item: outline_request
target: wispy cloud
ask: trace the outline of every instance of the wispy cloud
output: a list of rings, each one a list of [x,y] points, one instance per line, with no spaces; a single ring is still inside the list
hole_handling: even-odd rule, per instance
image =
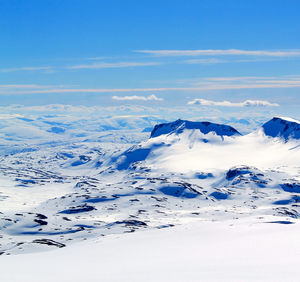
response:
[[[54,70],[55,69],[51,66],[41,66],[37,67],[22,67],[8,68],[4,68],[0,69],[0,72],[7,73],[11,72],[28,71],[32,72],[33,71],[38,71],[53,72]]]
[[[220,101],[215,101],[202,99],[195,99],[189,102],[186,104],[191,105],[210,106],[230,107],[262,107],[271,106],[275,107],[279,106],[279,104],[270,102],[265,100],[248,100],[241,102]]]
[[[247,81],[251,80],[268,79],[278,79],[278,77],[268,77],[250,76],[238,76],[236,77],[211,77],[205,78],[205,80],[210,81],[221,81],[225,82],[238,81]]]
[[[252,50],[230,49],[223,49],[225,50],[218,49],[214,50],[211,49],[207,50],[138,50],[134,52],[159,56],[202,56],[229,55],[260,56],[283,57],[294,56],[300,56],[300,50]]]
[[[46,85],[29,84],[3,84],[1,85],[0,83],[0,90],[1,88],[4,89],[10,90],[21,89],[43,89],[51,87]]]
[[[113,96],[112,99],[115,100],[122,101],[126,100],[131,101],[135,100],[144,101],[163,101],[163,99],[158,97],[157,96],[153,94],[154,95],[144,96],[139,96],[135,95],[131,96]]]
[[[194,81],[193,85],[201,87],[213,88],[215,87],[219,89],[240,89],[263,88],[286,88],[299,87],[300,83],[300,75],[291,76],[285,75],[287,76],[272,76],[268,77],[260,76],[262,77],[256,76],[252,76],[230,77],[215,77],[203,78],[198,81]]]
[[[272,56],[267,57],[263,56],[258,57],[250,56],[252,57],[247,57],[247,59],[237,59],[237,57],[232,58],[232,55],[231,58],[226,60],[217,58],[196,59],[194,59],[184,60],[183,63],[188,64],[195,64],[206,65],[211,64],[211,65],[215,64],[234,63],[247,63],[266,62],[277,61],[282,60],[285,58],[287,58],[287,56],[283,57],[270,57]]]
[[[229,85],[225,84],[207,85],[200,86],[196,87],[172,87],[150,88],[114,88],[110,89],[98,88],[59,88],[39,89],[9,90],[0,90],[0,94],[4,95],[21,94],[34,94],[57,93],[110,93],[133,92],[153,92],[176,91],[197,91],[220,90],[248,89],[256,89],[279,88],[300,88],[300,82],[296,84],[285,83],[263,84],[255,84],[251,85],[247,84]]]
[[[200,64],[207,65],[212,64],[227,63],[231,61],[221,59],[213,58],[209,58],[207,59],[197,59],[185,60],[184,63],[191,64]]]
[[[57,86],[29,85],[22,85],[10,84],[0,85],[0,94],[4,95],[23,94],[32,94],[55,93],[119,93],[142,92],[153,92],[180,91],[186,92],[191,91],[229,90],[250,89],[270,89],[293,88],[300,88],[300,76],[295,75],[293,76],[265,77],[246,76],[248,77],[211,77],[198,79],[193,81],[191,80],[182,87],[162,87],[140,88],[76,88],[75,86],[71,87],[62,85]]]
[[[155,66],[163,64],[160,62],[117,62],[113,63],[101,62],[96,62],[98,63],[86,64],[76,65],[65,67],[68,69],[74,69],[72,70],[79,69],[96,69],[115,68],[121,68],[136,67],[151,66]]]
[[[0,69],[0,73],[21,72],[35,72],[39,71],[47,73],[52,73],[58,70],[69,70],[92,69],[96,69],[119,68],[141,67],[148,66],[156,66],[164,64],[161,62],[92,62],[94,63],[80,64],[68,66],[40,66],[30,67],[32,66],[18,67],[4,68]],[[87,60],[93,60],[97,61],[97,60],[101,59],[101,57],[97,58],[97,57],[93,58],[87,58]]]

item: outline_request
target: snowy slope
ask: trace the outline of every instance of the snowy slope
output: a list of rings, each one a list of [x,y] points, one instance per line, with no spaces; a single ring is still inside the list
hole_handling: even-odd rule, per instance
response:
[[[22,282],[51,282],[55,281],[64,282],[94,282],[98,281],[113,282],[129,281],[136,282],[169,281],[176,282],[188,281],[192,282],[205,281],[281,281],[298,281],[300,273],[298,265],[300,252],[299,231],[300,225],[259,224],[251,219],[245,222],[234,220],[223,222],[202,222],[165,229],[112,236],[108,238],[93,240],[75,245],[71,247],[54,250],[50,252],[7,257],[0,257],[1,273],[1,281]]]

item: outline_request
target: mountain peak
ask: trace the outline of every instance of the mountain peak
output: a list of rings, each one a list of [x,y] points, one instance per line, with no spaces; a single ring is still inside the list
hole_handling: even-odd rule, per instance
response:
[[[275,117],[269,121],[262,126],[264,132],[267,136],[274,137],[278,137],[283,138],[286,142],[290,139],[300,139],[300,121],[295,120],[290,118],[282,117]]]
[[[151,138],[157,137],[161,135],[170,134],[178,134],[182,133],[185,129],[192,130],[200,130],[203,134],[207,134],[211,132],[215,132],[217,135],[222,136],[228,136],[241,135],[237,130],[230,126],[222,124],[218,124],[205,121],[201,122],[196,122],[185,120],[178,119],[178,120],[168,123],[164,123],[156,125],[151,133]]]

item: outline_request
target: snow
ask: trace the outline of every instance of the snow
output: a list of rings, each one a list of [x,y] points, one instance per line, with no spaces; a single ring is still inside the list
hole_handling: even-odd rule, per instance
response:
[[[74,245],[72,247],[54,250],[49,252],[7,257],[0,257],[1,273],[1,280],[15,282],[50,282],[54,281],[67,282],[122,281],[163,281],[256,281],[298,281],[300,273],[298,265],[298,260],[300,253],[300,242],[298,236],[300,229],[300,225],[289,225],[270,223],[258,224],[251,220],[238,222],[234,220],[223,222],[202,222],[165,229],[145,231],[131,234],[115,235]]]
[[[108,119],[109,124],[115,120],[121,128],[103,131],[103,124],[97,124],[97,119],[88,119],[85,124],[84,118],[68,119],[63,123],[60,117],[37,117],[11,118],[7,124],[2,123],[2,137],[0,160],[0,251],[1,281],[184,281],[297,281],[299,276],[297,264],[300,250],[298,237],[300,212],[300,142],[295,136],[298,124],[286,119],[270,120],[271,128],[285,134],[272,137],[265,132],[263,127],[247,135],[241,135],[230,126],[203,122],[177,121],[155,127],[151,139],[148,133],[142,133],[142,127],[150,125],[154,120],[141,117],[133,121],[137,129],[125,118],[124,125],[121,117]],[[65,128],[64,132],[46,132],[53,127]],[[23,131],[17,132],[25,124],[29,125]],[[25,134],[30,127],[30,134]]]
[[[274,117],[280,119],[287,121],[296,123],[300,124],[300,121],[289,117],[278,116]]]

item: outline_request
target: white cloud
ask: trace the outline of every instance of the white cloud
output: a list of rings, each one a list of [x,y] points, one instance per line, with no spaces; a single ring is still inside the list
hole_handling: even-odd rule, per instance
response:
[[[163,63],[157,62],[122,62],[110,63],[102,62],[98,62],[96,63],[88,64],[84,64],[71,66],[65,67],[68,69],[96,69],[115,68],[119,68],[134,67],[153,66],[161,65]]]
[[[296,56],[300,56],[300,50],[250,50],[232,49],[220,50],[215,50],[139,50],[135,51],[135,52],[153,55],[162,56],[203,56],[226,55],[234,55],[255,56],[262,56],[279,57]]]
[[[188,102],[188,105],[192,105],[211,106],[232,107],[258,107],[275,106],[279,106],[279,104],[273,103],[268,102],[270,101],[260,100],[247,100],[243,102],[237,103],[239,102],[221,101],[219,102],[210,100],[200,99],[195,99],[193,100]]]
[[[131,96],[113,96],[112,99],[120,101],[128,100],[129,101],[135,100],[146,101],[163,101],[163,99],[158,97],[157,96],[153,94],[154,95],[144,96],[139,96],[135,95]]]
[[[244,107],[248,107],[265,106],[269,106],[276,107],[280,105],[276,103],[272,103],[268,101],[262,100],[247,100],[242,103]]]

